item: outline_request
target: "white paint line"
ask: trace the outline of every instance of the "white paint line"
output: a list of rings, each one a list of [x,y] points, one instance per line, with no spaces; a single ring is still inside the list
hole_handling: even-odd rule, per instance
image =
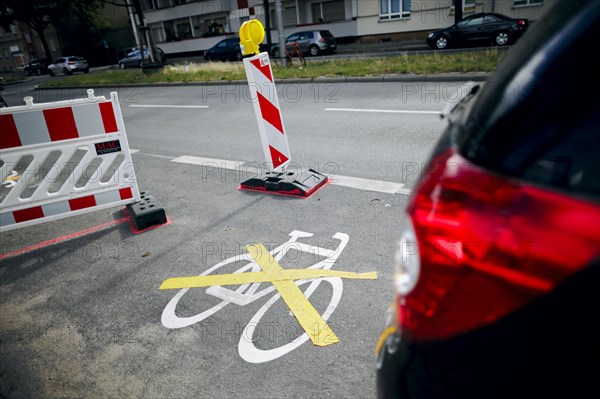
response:
[[[132,154],[137,153],[141,150],[137,149],[134,149],[130,148],[130,153]]]
[[[355,112],[378,113],[387,113],[410,114],[431,114],[438,115],[442,113],[439,111],[430,111],[408,110],[392,110],[370,109],[365,109],[343,108],[325,108],[324,111],[348,112]]]
[[[225,160],[216,159],[199,157],[191,156],[180,156],[180,157],[173,159],[172,162],[203,166],[219,167],[219,168],[231,170],[239,170],[244,163],[244,162]]]
[[[372,191],[393,194],[397,193],[407,195],[411,195],[411,190],[404,187],[404,184],[384,181],[360,178],[336,175],[331,177],[331,184],[351,188],[368,191]]]
[[[336,175],[330,177],[331,184],[354,189],[392,194],[397,194],[410,195],[412,191],[403,184],[399,183],[368,179]],[[246,163],[238,161],[225,160],[190,156],[181,156],[171,160],[174,162],[202,166],[208,166],[231,170],[245,170],[244,165],[249,165],[249,170],[255,170],[250,167],[258,165],[255,163]]]
[[[158,158],[172,160],[175,158],[172,156],[168,156],[156,154],[141,152],[138,154],[145,156],[153,157]]]
[[[197,109],[205,109],[210,107],[206,105],[161,105],[139,104],[132,104],[134,105],[129,105],[129,107],[138,108],[178,108]]]

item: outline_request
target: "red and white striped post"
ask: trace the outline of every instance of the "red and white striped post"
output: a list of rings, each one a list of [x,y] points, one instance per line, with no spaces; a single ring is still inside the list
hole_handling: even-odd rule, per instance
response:
[[[264,52],[259,53],[259,46],[264,38],[264,29],[259,20],[245,21],[240,30],[240,45],[244,56],[254,54],[253,56],[243,59],[243,63],[247,77],[249,89],[255,112],[264,153],[269,170],[266,177],[249,179],[241,183],[241,189],[273,192],[283,194],[307,197],[328,181],[326,176],[311,169],[307,171],[296,170],[288,173],[286,169],[290,162],[291,156],[282,116],[268,53]]]
[[[282,172],[290,161],[291,156],[275,85],[272,72],[268,53],[263,52],[252,57],[243,59],[243,62],[248,81],[251,98],[253,103],[264,153],[267,163],[272,171],[277,172]]]

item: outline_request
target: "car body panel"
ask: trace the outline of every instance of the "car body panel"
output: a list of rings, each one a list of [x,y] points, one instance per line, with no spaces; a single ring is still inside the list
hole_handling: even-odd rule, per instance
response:
[[[233,38],[229,38],[222,40],[216,44],[212,47],[205,51],[204,56],[205,61],[239,61],[242,57],[240,45],[240,40],[237,36]]]
[[[528,19],[513,19],[503,15],[494,13],[479,13],[470,16],[447,28],[434,31],[429,34],[427,40],[427,44],[432,47],[436,48],[436,42],[439,37],[446,37],[450,46],[455,47],[494,44],[503,45],[513,43],[518,40],[527,29],[529,24]],[[495,39],[500,32],[505,32],[508,36],[508,41],[505,43],[496,43]]]
[[[335,52],[337,48],[337,43],[334,36],[327,30],[316,30],[312,31],[305,31],[293,33],[286,38],[285,41],[288,53],[293,53],[296,49],[296,43],[299,50],[305,55],[315,55]],[[279,47],[278,45],[273,45],[271,54],[277,54]],[[311,48],[318,49],[315,54],[311,54]]]
[[[139,49],[134,49],[123,58],[119,60],[118,64],[121,69],[133,67],[141,67],[141,61],[142,61]],[[156,47],[155,50],[155,57],[158,57],[157,62],[163,65],[166,61],[166,56],[164,52],[160,48]],[[144,57],[149,63],[149,52],[146,47],[144,50]]]
[[[470,291],[459,301],[471,277],[487,269],[467,270],[453,281],[444,255],[434,258],[421,255],[420,275],[415,289],[404,296],[399,295],[390,309],[377,349],[377,384],[379,398],[542,398],[586,397],[596,390],[594,367],[588,367],[590,360],[600,359],[599,329],[595,319],[600,281],[600,171],[597,165],[600,154],[600,116],[596,99],[600,89],[600,82],[594,78],[600,65],[588,55],[600,30],[600,2],[593,0],[574,0],[556,3],[542,23],[537,23],[509,53],[483,87],[466,96],[447,114],[448,126],[435,148],[429,165],[408,203],[413,203],[417,195],[427,196],[430,191],[420,192],[425,185],[439,189],[431,200],[446,201],[448,213],[463,215],[472,207],[468,219],[456,225],[457,237],[444,236],[441,224],[432,236],[425,236],[421,217],[416,217],[413,205],[408,206],[416,236],[426,243],[448,240],[469,241],[468,225],[475,225],[479,246],[489,230],[516,256],[508,257],[497,249],[478,252],[490,255],[495,276],[479,281],[496,283],[501,271],[508,273],[526,272],[547,284],[534,295],[521,289],[506,290],[506,299],[493,290],[488,297],[480,291]],[[478,202],[485,194],[463,196],[467,184],[453,186],[454,190],[444,190],[443,178],[438,180],[433,171],[441,166],[434,161],[448,153],[462,157],[475,168],[468,172],[485,171],[486,179],[473,181],[472,186],[489,184],[488,191],[501,193],[488,202]],[[456,324],[471,316],[473,307],[488,308],[507,300],[516,300],[510,312],[459,329]],[[427,315],[427,323],[437,327],[436,335],[425,338],[414,333],[423,326],[409,313],[417,307],[408,308],[410,302],[429,306],[419,314]],[[459,266],[478,254],[464,246],[456,258]],[[472,216],[481,215],[485,208],[493,209],[492,216],[474,224]],[[449,292],[435,269],[443,271],[452,288]],[[461,316],[461,320],[439,317],[452,311]],[[520,224],[514,216],[523,211],[528,221]],[[523,188],[514,196],[509,195],[511,185]],[[427,303],[435,294],[442,298],[432,306]],[[526,249],[518,246],[536,241],[540,244]],[[531,241],[517,239],[529,233],[535,238]],[[548,199],[565,205],[552,207]],[[430,215],[424,207],[420,215]],[[429,287],[431,296],[422,295]],[[524,283],[522,275],[515,282]],[[542,259],[534,265],[533,258]]]
[[[48,61],[47,59],[33,59],[25,65],[24,69],[25,73],[29,76],[35,73],[39,74],[43,74],[47,73]]]
[[[67,56],[61,57],[53,61],[53,63],[48,66],[48,70],[51,75],[60,74],[60,73],[71,74],[75,72],[82,72],[86,73],[89,72],[89,66],[86,60],[80,57],[76,56]]]

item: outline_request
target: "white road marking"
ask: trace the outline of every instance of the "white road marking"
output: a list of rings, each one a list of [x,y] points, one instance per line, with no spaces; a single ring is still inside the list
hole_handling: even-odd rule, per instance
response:
[[[206,289],[205,293],[222,300],[207,310],[214,302],[208,301],[199,303],[197,313],[191,316],[179,316],[177,310],[178,303],[190,288],[181,289],[167,304],[163,310],[161,317],[161,324],[168,329],[177,329],[187,327],[202,322],[222,309],[230,303],[245,306],[275,291],[275,287],[271,285],[258,290],[261,283],[242,284],[235,290],[221,286],[213,286]],[[294,350],[309,340],[308,333],[303,333],[299,336],[289,336],[296,330],[286,328],[285,338],[289,338],[291,342],[271,349],[261,349],[255,346],[254,332],[263,330],[259,324],[262,318],[282,296],[276,292],[255,314],[242,331],[238,345],[238,352],[241,358],[250,363],[262,363],[272,361]],[[336,249],[328,248],[305,244],[299,245],[298,239],[312,237],[312,233],[294,230],[289,235],[288,241],[268,252],[278,261],[284,258],[289,250],[299,251],[325,258],[307,268],[316,269],[331,270],[350,239],[347,234],[338,232],[332,238],[340,241]],[[309,299],[323,281],[331,285],[329,292],[331,296],[330,302],[322,315],[323,320],[327,321],[340,303],[343,290],[343,280],[338,277],[326,277],[322,278],[300,280],[294,281],[298,286],[310,284],[304,291],[304,295]],[[217,273],[221,268],[230,264],[247,263],[233,273],[258,272],[260,268],[249,253],[242,253],[220,262],[201,273],[200,276],[206,276]],[[272,314],[266,320],[272,320]],[[273,310],[277,312],[277,305]]]
[[[230,170],[240,170],[244,162],[224,160],[191,156],[181,156],[172,160],[172,162],[203,166],[212,166]]]
[[[330,176],[330,184],[366,191],[371,191],[389,194],[397,194],[410,195],[412,191],[404,186],[406,184],[377,180],[337,175]],[[255,163],[246,163],[238,161],[225,160],[192,156],[181,156],[170,161],[174,162],[202,166],[207,166],[216,167],[229,170],[238,170],[247,172],[254,171],[259,164]]]
[[[378,113],[387,113],[410,114],[431,114],[438,115],[442,113],[439,111],[430,111],[408,110],[393,110],[371,109],[365,109],[343,108],[325,108],[324,111],[348,112],[355,112]]]
[[[372,191],[391,194],[395,194],[397,193],[407,195],[411,195],[411,190],[404,187],[404,184],[384,181],[360,178],[344,176],[336,176],[331,177],[332,182],[331,184],[368,191]]]
[[[210,107],[206,105],[162,105],[140,104],[131,104],[133,105],[129,105],[129,107],[138,108],[179,108],[198,109],[205,109]]]
[[[172,156],[168,156],[156,154],[141,152],[138,154],[145,156],[153,157],[158,158],[164,159],[173,160],[174,157]]]
[[[137,153],[141,150],[137,149],[134,149],[130,148],[130,153],[132,154]]]

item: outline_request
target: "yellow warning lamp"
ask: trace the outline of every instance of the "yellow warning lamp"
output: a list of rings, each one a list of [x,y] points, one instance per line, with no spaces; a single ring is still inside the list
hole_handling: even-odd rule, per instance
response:
[[[239,34],[240,38],[240,44],[241,50],[243,55],[259,54],[259,46],[262,42],[264,38],[265,34],[264,28],[262,24],[259,20],[253,19],[254,20],[245,21],[240,28]]]

